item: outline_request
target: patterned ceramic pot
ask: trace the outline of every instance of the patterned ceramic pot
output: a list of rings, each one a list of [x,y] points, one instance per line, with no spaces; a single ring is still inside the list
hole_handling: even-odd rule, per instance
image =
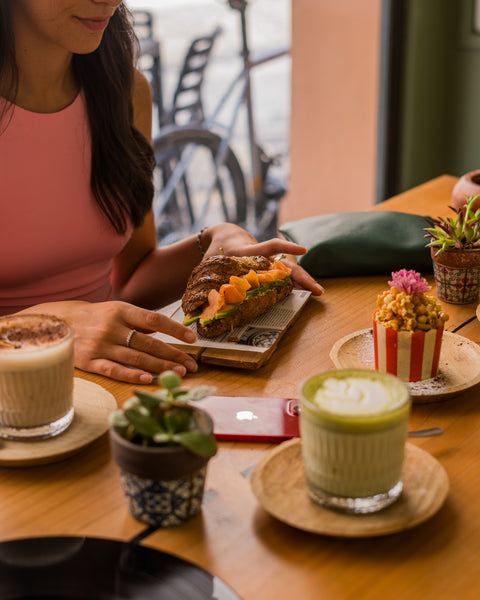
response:
[[[478,297],[480,289],[480,249],[468,250],[449,250],[435,255],[436,250],[432,246],[431,253],[433,264],[437,295],[440,300],[454,304],[465,304],[475,302]]]
[[[138,520],[153,526],[167,527],[179,525],[198,514],[202,503],[208,458],[197,456],[182,446],[147,448],[132,443],[121,437],[112,426],[110,432],[110,444],[113,458],[119,467],[122,484],[130,513]],[[213,424],[210,416],[201,409],[195,408],[196,417],[201,429],[207,433],[213,433]]]

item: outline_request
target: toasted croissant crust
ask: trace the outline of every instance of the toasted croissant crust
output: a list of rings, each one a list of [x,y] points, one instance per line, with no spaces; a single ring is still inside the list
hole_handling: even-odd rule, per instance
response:
[[[232,275],[239,276],[245,275],[252,269],[256,271],[261,270],[267,270],[271,264],[270,260],[262,256],[240,257],[218,255],[207,258],[194,268],[188,280],[186,289],[182,297],[182,308],[185,314],[190,313],[201,306],[208,301],[208,295],[210,290],[214,288],[218,290],[222,285],[228,283]]]

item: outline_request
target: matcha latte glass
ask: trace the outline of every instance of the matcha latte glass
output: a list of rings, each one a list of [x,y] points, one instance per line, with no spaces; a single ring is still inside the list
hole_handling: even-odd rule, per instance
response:
[[[398,378],[390,374],[360,369],[339,369],[313,375],[300,384],[302,450],[308,493],[313,500],[328,507],[351,513],[368,513],[377,511],[394,502],[403,490],[401,479],[411,400],[408,387]]]

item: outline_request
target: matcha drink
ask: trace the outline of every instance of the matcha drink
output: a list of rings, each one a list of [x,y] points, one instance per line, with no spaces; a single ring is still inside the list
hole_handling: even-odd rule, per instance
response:
[[[61,319],[49,315],[27,314],[0,317],[0,436],[15,439],[51,436],[61,432],[71,423],[73,416],[73,382],[74,376],[73,353],[73,331],[69,324]]]
[[[322,504],[350,512],[373,512],[390,504],[400,495],[402,487],[401,477],[410,406],[410,395],[407,386],[394,376],[369,370],[344,369],[325,372],[308,378],[300,385],[302,450],[308,489],[312,499]]]

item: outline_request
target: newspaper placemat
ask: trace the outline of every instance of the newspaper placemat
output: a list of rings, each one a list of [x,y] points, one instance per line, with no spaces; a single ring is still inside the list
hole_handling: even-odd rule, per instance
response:
[[[214,338],[204,338],[197,333],[195,322],[190,326],[197,334],[198,338],[194,344],[184,344],[172,337],[161,333],[155,333],[154,336],[177,347],[190,354],[196,359],[206,363],[231,366],[250,369],[255,369],[262,365],[271,356],[284,332],[291,326],[308,299],[311,293],[305,290],[293,290],[289,296],[275,305],[268,311],[244,326],[236,328],[229,332]],[[185,317],[179,300],[157,311],[181,323]]]

